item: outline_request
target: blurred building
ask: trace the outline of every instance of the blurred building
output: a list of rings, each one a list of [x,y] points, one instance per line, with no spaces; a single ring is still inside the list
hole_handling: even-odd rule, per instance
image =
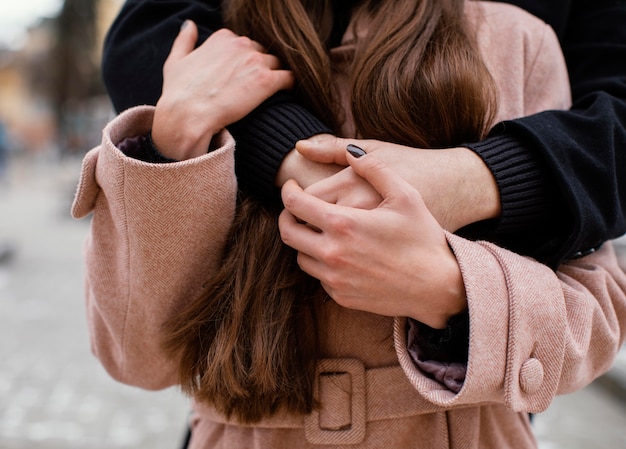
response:
[[[42,17],[29,28],[23,44],[17,49],[0,49],[0,120],[7,125],[13,151],[34,154],[44,153],[67,154],[83,153],[99,140],[101,127],[111,117],[111,109],[100,79],[100,64],[102,44],[107,30],[122,4],[122,0],[64,0],[64,4],[56,17]]]

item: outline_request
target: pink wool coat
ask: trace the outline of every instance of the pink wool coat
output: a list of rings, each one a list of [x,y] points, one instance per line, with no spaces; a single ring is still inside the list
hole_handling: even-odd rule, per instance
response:
[[[315,388],[321,407],[309,416],[279,415],[249,427],[228,421],[207,406],[196,404],[191,448],[325,448],[349,446],[355,448],[532,448],[536,446],[526,413],[545,410],[555,395],[579,390],[608,369],[624,339],[626,320],[626,281],[609,243],[589,256],[563,264],[556,273],[545,266],[485,242],[473,242],[448,233],[447,237],[461,268],[469,305],[470,335],[467,375],[460,393],[453,393],[418,370],[407,352],[405,319],[384,317],[343,308],[331,301],[319,304],[322,351]],[[225,130],[215,137],[216,150],[195,159],[169,164],[151,164],[127,157],[117,146],[123,139],[143,135],[150,130],[154,108],[145,106],[126,111],[105,127],[102,144],[86,155],[73,208],[75,218],[93,213],[91,232],[86,243],[86,302],[93,351],[112,377],[122,382],[148,389],[162,389],[177,383],[176,365],[159,347],[161,324],[177,306],[195,294],[215,271],[234,212],[237,185],[234,173],[235,142]],[[549,108],[565,108],[569,103],[567,76],[557,40],[546,25],[518,9],[504,4],[469,2],[466,11],[477,32],[480,49],[498,86],[500,107],[498,120],[525,115]],[[338,65],[351,54],[350,36],[346,36],[343,46],[332,53]]]

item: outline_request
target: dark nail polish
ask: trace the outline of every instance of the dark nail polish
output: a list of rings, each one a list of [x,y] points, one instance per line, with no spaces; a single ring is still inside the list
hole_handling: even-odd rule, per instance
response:
[[[348,144],[346,148],[346,149],[350,154],[356,158],[359,158],[367,154],[363,149],[357,146],[352,144]]]

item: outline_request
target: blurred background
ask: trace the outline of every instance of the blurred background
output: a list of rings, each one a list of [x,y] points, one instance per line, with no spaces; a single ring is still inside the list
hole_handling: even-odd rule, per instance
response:
[[[148,392],[118,384],[109,378],[90,353],[84,314],[81,249],[90,222],[71,220],[69,210],[84,152],[99,143],[102,128],[114,115],[100,79],[99,67],[102,41],[123,0],[2,0],[0,7],[0,449],[94,449],[107,448],[174,449],[182,445],[190,403],[176,389]],[[549,410],[535,417],[534,424],[541,449],[602,449],[626,448],[626,357],[623,350],[613,369],[584,390],[555,400]],[[626,240],[619,240],[615,244],[626,262]]]

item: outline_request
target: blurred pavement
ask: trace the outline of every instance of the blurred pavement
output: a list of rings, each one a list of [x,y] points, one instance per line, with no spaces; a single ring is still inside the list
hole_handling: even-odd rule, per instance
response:
[[[188,402],[174,389],[158,392],[147,392],[117,383],[108,376],[90,352],[84,312],[81,248],[89,225],[89,220],[77,221],[70,218],[69,209],[79,170],[79,161],[57,162],[41,158],[27,163],[18,160],[13,166],[8,190],[0,188],[0,241],[9,241],[15,248],[13,259],[0,265],[0,449],[113,449],[118,448],[175,449],[181,446],[188,410]]]
[[[8,187],[0,184],[0,245],[7,241],[16,249],[12,259],[0,262],[0,449],[109,449],[122,448],[145,449],[178,449],[182,441],[188,412],[188,402],[175,388],[159,392],[148,392],[122,385],[110,379],[90,353],[84,316],[81,247],[89,225],[88,220],[76,221],[69,218],[69,208],[78,176],[80,160],[59,161],[43,158],[14,162]],[[541,449],[605,449],[626,448],[626,355],[623,351],[612,373],[578,393],[556,399],[551,408],[534,419]]]

